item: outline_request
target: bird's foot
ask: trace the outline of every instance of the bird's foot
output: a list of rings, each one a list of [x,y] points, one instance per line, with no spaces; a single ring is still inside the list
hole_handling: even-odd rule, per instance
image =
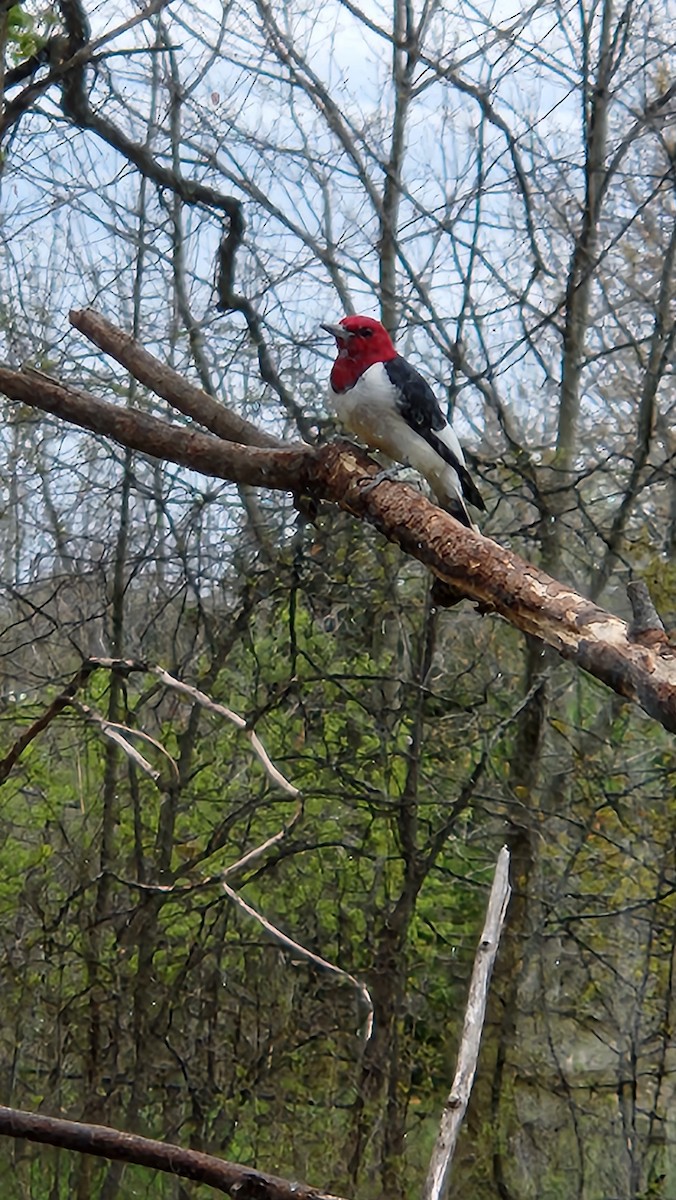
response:
[[[371,477],[368,482],[362,489],[362,494],[366,494],[371,491],[382,482],[393,482],[408,468],[402,464],[396,464],[388,468],[380,470],[375,476]]]

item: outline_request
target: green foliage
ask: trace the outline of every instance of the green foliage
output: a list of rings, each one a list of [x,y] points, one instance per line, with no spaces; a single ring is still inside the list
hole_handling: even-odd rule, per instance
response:
[[[36,19],[23,4],[15,4],[7,10],[7,46],[10,59],[16,64],[36,54],[44,43],[45,39],[42,29],[43,22]]]
[[[665,735],[623,705],[600,709],[601,690],[591,680],[561,687],[550,715],[543,754],[552,767],[542,793],[513,782],[516,726],[510,716],[523,661],[518,637],[461,610],[437,618],[435,665],[420,688],[418,666],[428,619],[422,574],[372,547],[337,554],[330,604],[324,593],[322,553],[285,564],[207,687],[212,698],[247,717],[273,761],[303,792],[303,817],[285,839],[231,881],[251,906],[308,949],[374,987],[376,962],[410,879],[408,836],[425,856],[479,763],[490,732],[500,727],[478,781],[427,864],[388,969],[395,1006],[396,1092],[387,1117],[401,1134],[390,1164],[413,1194],[453,1072],[467,988],[497,848],[526,805],[541,837],[537,881],[547,984],[557,995],[557,1042],[577,1071],[588,1059],[607,1088],[614,1081],[608,1058],[596,1051],[599,1028],[609,1044],[619,1011],[635,1009],[641,1037],[657,1044],[666,1032],[663,996],[669,987],[674,901],[661,876],[672,843],[674,757]],[[6,1022],[2,1055],[17,1061],[9,1099],[23,1108],[57,1104],[67,1114],[82,1115],[104,1098],[106,1122],[185,1142],[286,1175],[343,1180],[333,1188],[348,1191],[344,1163],[353,1139],[361,1078],[361,1016],[352,986],[285,952],[223,894],[219,874],[248,851],[277,835],[297,805],[272,784],[241,731],[212,713],[201,711],[180,786],[172,789],[165,756],[138,744],[166,780],[164,791],[109,748],[95,729],[68,711],[29,746],[0,796],[0,906],[6,926]],[[191,706],[134,675],[126,679],[118,721],[151,734],[178,762],[187,750]],[[551,1072],[552,1033],[544,1026],[546,1007],[533,1003],[519,1029],[537,1073]],[[475,1135],[508,1151],[525,1102],[505,1081],[496,1128]],[[6,744],[33,721],[56,689],[39,700],[14,702],[3,713]],[[562,1136],[543,1187],[552,1198],[571,1186],[571,1143]],[[480,1198],[490,1187],[486,1157],[465,1164],[461,1150],[458,1168]],[[91,678],[85,701],[103,714],[110,703],[110,676],[102,671]],[[487,1087],[495,1052],[489,1024],[477,1094]],[[50,1157],[27,1168],[36,1196],[52,1170]],[[207,643],[184,672],[192,683],[210,668]],[[112,813],[108,873],[100,872],[106,804]],[[629,929],[645,950],[629,961],[621,934]],[[96,1091],[88,1092],[93,1037],[98,1037]],[[524,968],[527,995],[541,987],[533,962]],[[91,1195],[104,1186],[107,1167],[92,1167]],[[617,976],[616,1007],[608,1005],[607,971]],[[119,1195],[133,1195],[139,1180],[127,1173]],[[157,1180],[148,1194],[169,1197],[167,1181]],[[419,745],[410,812],[412,746]],[[106,920],[96,916],[106,876]],[[363,1187],[364,1196],[382,1194],[376,1181]],[[377,1150],[366,1161],[380,1180]]]
[[[350,1139],[362,1024],[352,986],[282,952],[249,917],[235,909],[218,887],[219,872],[251,848],[277,833],[296,805],[271,784],[245,737],[229,722],[203,711],[185,782],[174,796],[164,794],[118,755],[108,919],[99,926],[94,918],[101,884],[100,857],[109,751],[95,730],[67,712],[32,744],[3,792],[4,851],[0,851],[1,900],[8,922],[23,914],[22,952],[16,965],[16,1036],[29,1071],[16,1074],[14,1100],[29,1107],[42,1102],[54,1060],[59,1063],[58,1104],[68,1113],[81,1113],[93,1011],[107,1032],[101,1046],[107,1121],[167,1137],[177,1103],[183,1135],[192,1127],[209,1149],[283,1173],[317,1177],[317,1164],[333,1144],[325,1169],[340,1172],[341,1148]],[[394,636],[387,623],[394,604],[378,593],[391,587],[393,556],[389,550],[381,560],[345,556],[343,569],[362,576],[380,615],[380,629],[370,627],[368,646],[354,636],[364,614],[347,592],[339,600],[340,620],[329,619],[310,576],[294,596],[284,585],[270,593],[247,637],[239,641],[209,689],[211,697],[249,718],[272,760],[303,791],[303,819],[288,841],[235,882],[250,903],[311,951],[368,981],[378,949],[385,916],[396,904],[405,882],[399,823],[420,699],[410,666],[424,617],[425,585],[417,573],[405,582],[407,597]],[[446,847],[430,867],[402,943],[401,978],[407,999],[401,1013],[403,1110],[434,1112],[446,1086],[493,857],[466,840],[472,822],[468,809]],[[465,716],[461,713],[424,742],[418,786],[421,852],[438,827],[477,756],[460,736]],[[148,698],[142,677],[126,681],[124,724],[146,728],[174,756],[180,756],[190,709],[170,695]],[[176,888],[167,894],[139,893],[133,881],[158,879],[161,855],[157,834],[172,804],[171,855],[161,877]],[[88,683],[87,705],[106,713],[111,679],[101,671]],[[35,706],[19,706],[10,716],[14,733],[36,718]],[[58,1032],[38,1043],[33,1033],[58,1014]],[[131,1109],[133,1076],[142,1079],[143,1106]],[[169,778],[162,756],[140,747]],[[470,872],[472,887],[458,882]]]

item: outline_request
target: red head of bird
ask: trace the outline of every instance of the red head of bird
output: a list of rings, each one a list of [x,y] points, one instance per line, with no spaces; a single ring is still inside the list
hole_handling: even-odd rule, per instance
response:
[[[338,324],[325,324],[321,326],[335,338],[338,351],[331,373],[331,383],[337,392],[352,386],[369,367],[377,363],[389,362],[398,356],[390,337],[383,325],[374,318],[358,315],[345,316]]]

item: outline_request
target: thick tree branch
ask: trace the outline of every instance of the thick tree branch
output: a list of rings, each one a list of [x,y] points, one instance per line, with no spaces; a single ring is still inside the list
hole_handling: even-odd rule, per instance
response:
[[[79,1123],[0,1106],[0,1135],[22,1138],[87,1154],[136,1164],[206,1184],[221,1192],[241,1200],[340,1200],[315,1188],[262,1173],[244,1165],[228,1162],[200,1152],[126,1133],[104,1126]]]
[[[197,471],[241,483],[308,494],[328,500],[372,525],[463,596],[499,613],[515,627],[538,638],[626,698],[636,703],[667,729],[676,733],[676,649],[668,644],[645,646],[632,642],[626,623],[493,541],[462,526],[410,487],[384,480],[370,490],[366,487],[378,468],[361,450],[341,441],[317,448],[299,444],[280,451],[246,447],[181,428],[133,410],[121,408],[64,386],[37,372],[15,372],[0,368],[0,390],[11,399],[30,404],[156,458],[164,458]]]
[[[304,487],[314,453],[311,447],[299,444],[280,450],[266,450],[244,447],[231,441],[187,429],[141,412],[108,403],[89,394],[66,386],[37,371],[15,372],[0,368],[0,391],[12,399],[40,409],[96,433],[111,437],[123,445],[161,459],[167,459],[180,465],[233,482],[291,490]],[[196,390],[188,384],[188,392]]]
[[[139,344],[130,334],[114,325],[93,309],[71,310],[69,317],[70,323],[101,350],[126,368],[133,377],[182,413],[198,423],[220,438],[246,445],[271,448],[283,445],[279,440],[243,418],[202,389],[191,384],[171,368],[157,359]]]

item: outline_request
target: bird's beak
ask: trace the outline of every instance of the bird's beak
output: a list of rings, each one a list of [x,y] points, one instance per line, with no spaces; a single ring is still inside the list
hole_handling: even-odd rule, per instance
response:
[[[346,342],[353,336],[352,332],[340,324],[322,323],[320,327],[325,330],[330,334],[338,341]]]

